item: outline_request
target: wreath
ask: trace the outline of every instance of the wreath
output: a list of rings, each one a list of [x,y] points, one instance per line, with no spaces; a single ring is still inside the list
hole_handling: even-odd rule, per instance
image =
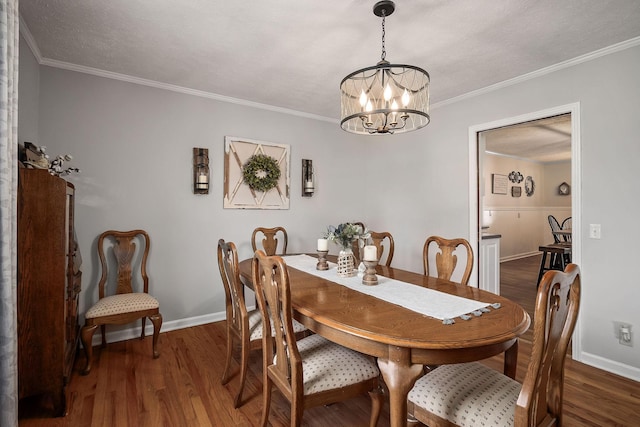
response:
[[[244,181],[252,190],[257,191],[266,192],[275,187],[276,186],[281,175],[280,167],[275,159],[269,156],[262,154],[255,154],[249,158],[243,167],[243,177]]]

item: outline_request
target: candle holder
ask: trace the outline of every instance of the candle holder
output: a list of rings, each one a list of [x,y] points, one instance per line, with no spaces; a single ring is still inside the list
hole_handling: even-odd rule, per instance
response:
[[[361,282],[365,285],[373,286],[378,284],[378,280],[376,274],[376,267],[379,261],[375,260],[369,261],[364,259],[363,263],[365,264],[366,268],[364,275]]]
[[[327,257],[328,251],[319,251],[318,249],[317,254],[318,252],[318,258],[319,260],[316,266],[316,269],[319,270],[323,271],[324,270],[328,270],[329,268],[326,257]]]

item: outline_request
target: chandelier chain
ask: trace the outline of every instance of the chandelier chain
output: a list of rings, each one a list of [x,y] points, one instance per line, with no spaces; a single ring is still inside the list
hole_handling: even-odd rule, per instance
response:
[[[382,46],[381,61],[385,61],[386,56],[385,41],[385,20],[386,14],[384,9],[382,12]]]

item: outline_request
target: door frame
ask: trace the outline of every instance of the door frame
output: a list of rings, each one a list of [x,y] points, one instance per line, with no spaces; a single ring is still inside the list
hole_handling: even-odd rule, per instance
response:
[[[581,265],[581,252],[582,243],[581,232],[582,228],[581,221],[582,216],[581,189],[580,118],[580,102],[564,105],[485,123],[469,126],[469,204],[470,208],[469,241],[472,247],[476,249],[476,256],[474,260],[474,272],[470,283],[479,287],[479,248],[481,228],[480,219],[480,201],[481,193],[479,183],[479,133],[484,131],[569,113],[571,117],[571,156],[572,200],[571,204],[572,212],[572,228],[574,232],[572,236],[572,262]],[[576,360],[581,360],[580,319],[579,317],[575,327],[572,343],[572,357]]]

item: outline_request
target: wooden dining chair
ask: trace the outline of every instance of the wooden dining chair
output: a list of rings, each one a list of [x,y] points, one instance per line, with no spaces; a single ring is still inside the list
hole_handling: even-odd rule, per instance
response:
[[[81,374],[86,375],[91,371],[93,349],[92,340],[97,327],[101,326],[102,347],[106,347],[105,325],[126,324],[142,318],[141,340],[145,338],[145,326],[146,318],[150,319],[154,327],[152,344],[153,358],[159,358],[157,344],[162,321],[158,300],[149,294],[149,279],[146,268],[150,247],[150,236],[143,230],[121,231],[110,230],[102,233],[98,239],[97,247],[101,268],[101,274],[98,286],[99,300],[85,312],[85,324],[81,330],[81,338],[87,361]],[[113,256],[111,260],[106,259],[109,248]]]
[[[548,271],[538,286],[534,317],[532,351],[527,371],[522,384],[478,362],[440,366],[418,380],[408,395],[408,410],[413,417],[431,427],[493,425],[522,427],[539,426],[562,426],[562,414],[564,370],[566,355],[578,314],[580,302],[580,272],[577,265],[571,263],[564,271]]]
[[[548,220],[554,240],[554,243],[559,243],[563,242],[559,235],[554,232],[561,231],[562,228],[557,219],[552,215],[548,215]]]
[[[572,228],[572,218],[573,217],[569,216],[562,221],[561,225],[561,229],[564,231],[571,230]],[[566,242],[570,242],[572,241],[572,237],[569,233],[569,235],[564,235],[564,241]]]
[[[448,239],[437,236],[431,236],[426,239],[423,249],[423,253],[424,275],[433,275],[432,260],[435,260],[435,272],[438,278],[446,280],[450,280],[457,268],[458,257],[454,252],[461,247],[466,250],[466,264],[462,273],[460,283],[464,285],[468,285],[473,266],[474,258],[473,251],[468,241],[462,238]]]
[[[288,236],[285,228],[279,226],[271,228],[259,227],[254,229],[251,239],[252,248],[254,252],[261,248],[269,256],[278,254],[279,255],[287,254]]]
[[[225,292],[227,341],[225,365],[221,381],[224,386],[231,380],[231,364],[236,343],[240,343],[240,356],[239,387],[234,400],[234,408],[241,407],[243,389],[245,384],[250,351],[262,349],[262,339],[263,329],[261,312],[257,309],[248,311],[244,296],[244,287],[240,279],[237,250],[234,243],[219,239],[217,253],[219,269]],[[300,322],[294,321],[294,334],[300,337],[304,336],[306,329]]]
[[[377,251],[378,263],[386,266],[390,268],[394,253],[394,243],[393,236],[388,232],[376,232],[372,231],[370,234],[370,241],[368,244],[375,246]]]
[[[290,285],[287,268],[283,258],[276,256],[268,256],[259,249],[255,254],[252,265],[252,276],[258,304],[264,320],[263,328],[266,332],[273,326],[275,336],[263,332],[263,408],[261,426],[267,426],[269,415],[272,389],[274,385],[291,404],[291,426],[300,426],[305,408],[329,404],[346,400],[369,391],[372,402],[372,409],[370,423],[371,427],[377,424],[383,402],[383,397],[379,389],[379,371],[375,361],[369,357],[334,343],[316,334],[296,341],[293,332],[293,316]]]

